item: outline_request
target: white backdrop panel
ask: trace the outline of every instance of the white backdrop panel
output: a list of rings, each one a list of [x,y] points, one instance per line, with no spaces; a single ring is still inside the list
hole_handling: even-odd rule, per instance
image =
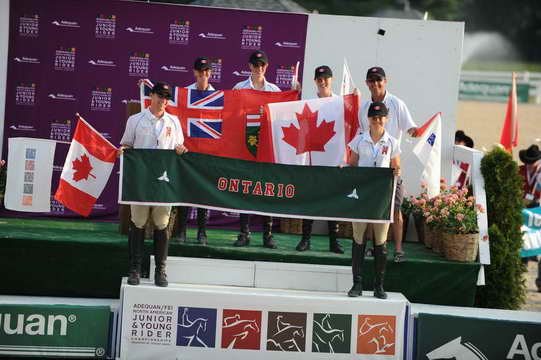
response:
[[[388,79],[388,90],[405,101],[417,126],[421,125],[437,112],[443,112],[442,133],[442,175],[449,180],[451,175],[451,165],[454,140],[455,122],[464,28],[464,24],[454,22],[389,19],[311,14],[309,17],[305,55],[303,85],[303,98],[314,98],[316,93],[313,77],[315,67],[324,64],[332,67],[335,79],[333,86],[335,92],[339,93],[344,57],[348,62],[353,78],[364,99],[368,97],[369,93],[364,81],[367,69],[373,66],[381,66],[385,69]],[[402,141],[403,175],[408,193],[412,194],[420,192],[419,179],[423,167],[411,154],[413,142],[405,135]],[[385,30],[385,35],[377,35],[380,29]]]

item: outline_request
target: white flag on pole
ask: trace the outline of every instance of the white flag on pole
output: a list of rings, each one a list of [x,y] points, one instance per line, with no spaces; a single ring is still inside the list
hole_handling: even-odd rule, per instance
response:
[[[442,139],[441,134],[441,113],[437,113],[421,127],[416,131],[419,136],[417,143],[414,145],[413,152],[424,166],[424,170],[421,176],[421,182],[427,184],[427,190],[429,197],[436,196],[440,191],[441,163],[441,143]]]
[[[340,95],[345,95],[353,93],[353,89],[356,88],[347,63],[347,61],[344,57],[344,59],[341,88]]]
[[[5,197],[4,201],[6,209],[15,211],[30,212],[49,212],[51,199],[51,182],[56,141],[50,140],[19,137],[20,138],[8,138],[8,160],[7,179]]]

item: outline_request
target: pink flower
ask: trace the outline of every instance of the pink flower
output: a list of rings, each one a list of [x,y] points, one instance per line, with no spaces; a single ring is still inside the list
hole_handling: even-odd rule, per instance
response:
[[[445,217],[447,217],[449,214],[449,210],[445,209],[444,209],[441,211],[441,215]]]
[[[426,183],[422,183],[421,186],[421,188],[426,189],[427,188],[427,184]]]
[[[443,191],[447,190],[447,186],[445,184],[441,184],[440,186],[440,190]]]
[[[474,204],[470,201],[469,201],[466,203],[467,207],[472,207],[473,205]]]
[[[426,199],[423,198],[419,200],[419,205],[421,205],[421,206],[426,204]]]
[[[440,184],[445,184],[446,183],[446,179],[442,177],[440,179]]]
[[[430,213],[428,212],[424,212],[423,215],[425,217],[429,217],[430,215]]]
[[[451,191],[456,192],[458,190],[458,186],[456,185],[452,185],[450,189]]]
[[[434,201],[434,206],[436,207],[440,207],[442,203],[442,200],[438,199]]]
[[[476,199],[472,196],[468,197],[467,200],[471,202],[475,200]]]
[[[465,215],[461,213],[457,213],[459,214],[455,214],[457,215],[455,216],[458,221],[462,221],[464,219]]]
[[[484,213],[485,211],[485,210],[481,204],[476,204],[476,206],[477,210],[481,213]]]
[[[426,219],[427,223],[433,222],[432,221],[434,220],[434,216],[430,216]]]

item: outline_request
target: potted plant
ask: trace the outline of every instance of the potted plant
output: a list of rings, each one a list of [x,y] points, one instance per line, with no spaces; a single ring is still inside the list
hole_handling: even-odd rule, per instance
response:
[[[479,232],[477,222],[477,213],[485,211],[481,205],[476,203],[474,197],[469,195],[469,191],[467,188],[459,189],[454,185],[449,188],[445,188],[438,197],[437,202],[441,210],[438,220],[438,225],[442,232],[443,242],[443,251],[447,260],[462,261],[473,261],[477,258]]]

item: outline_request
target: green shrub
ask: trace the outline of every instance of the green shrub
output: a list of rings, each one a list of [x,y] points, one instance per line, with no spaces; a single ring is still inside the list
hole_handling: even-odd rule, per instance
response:
[[[526,294],[526,287],[523,275],[524,270],[519,253],[522,246],[522,236],[521,232],[522,218],[521,213],[522,207],[522,189],[523,181],[518,171],[518,167],[512,156],[500,148],[495,148],[484,156],[481,163],[481,171],[485,180],[485,187],[487,199],[487,209],[489,229],[491,264],[485,267],[486,286],[478,287],[477,296],[477,306],[504,309],[518,309],[524,303]]]

